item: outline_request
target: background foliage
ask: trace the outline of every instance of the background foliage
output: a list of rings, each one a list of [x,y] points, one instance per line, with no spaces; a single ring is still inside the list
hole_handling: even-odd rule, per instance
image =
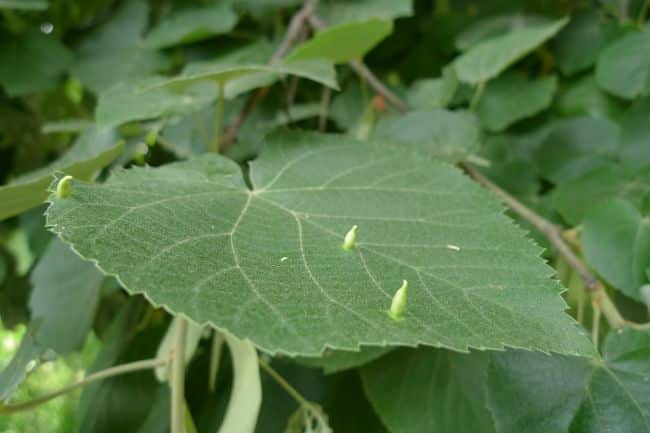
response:
[[[273,0],[0,0],[0,400],[0,431],[179,433],[169,414],[180,408],[186,432],[538,432],[650,432],[650,218],[650,31],[647,0],[549,1]],[[15,407],[99,371],[142,360],[157,362],[144,369],[98,381],[24,413]],[[387,313],[402,280],[407,280],[406,310],[393,318]],[[347,232],[358,224],[357,238],[350,250],[340,248]],[[171,393],[185,379],[180,400]],[[506,215],[493,191],[510,207]]]

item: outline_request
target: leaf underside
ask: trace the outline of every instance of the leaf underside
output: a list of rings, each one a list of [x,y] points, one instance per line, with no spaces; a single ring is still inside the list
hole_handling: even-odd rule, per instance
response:
[[[355,142],[341,136],[297,133],[269,136],[263,156],[249,165],[252,189],[248,189],[237,165],[223,157],[210,155],[158,168],[136,168],[116,174],[100,186],[73,181],[71,195],[64,200],[52,196],[46,224],[83,257],[95,260],[104,273],[117,276],[130,293],[142,293],[155,305],[246,338],[267,352],[315,356],[327,348],[359,351],[359,345],[434,345],[464,351],[470,348],[501,349],[507,346],[593,356],[593,346],[565,312],[557,283],[550,279],[551,271],[539,257],[540,250],[503,213],[497,200],[449,166],[405,149]],[[387,313],[393,295],[404,279],[409,281],[408,307],[404,320],[394,321]],[[356,248],[346,252],[341,248],[344,235],[354,224],[359,226]]]

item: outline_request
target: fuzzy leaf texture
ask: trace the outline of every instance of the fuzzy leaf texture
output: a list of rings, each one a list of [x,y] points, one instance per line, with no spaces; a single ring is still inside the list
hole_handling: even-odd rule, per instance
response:
[[[236,164],[222,157],[210,155],[157,168],[136,168],[113,175],[105,184],[93,185],[73,181],[68,199],[52,196],[46,224],[85,258],[95,260],[105,273],[117,276],[129,293],[142,293],[154,304],[250,340],[265,351],[319,356],[326,347],[358,351],[359,345],[435,345],[463,351],[471,347],[494,350],[508,346],[593,356],[593,345],[565,313],[559,285],[550,278],[552,272],[539,257],[541,251],[504,214],[498,201],[453,168],[417,152],[369,143],[356,142],[338,135],[283,133],[271,136],[261,157],[250,164],[250,190]],[[403,320],[397,321],[387,315],[392,297],[404,279],[409,281],[408,306]],[[354,224],[359,226],[356,246],[347,252],[342,248],[343,237]]]

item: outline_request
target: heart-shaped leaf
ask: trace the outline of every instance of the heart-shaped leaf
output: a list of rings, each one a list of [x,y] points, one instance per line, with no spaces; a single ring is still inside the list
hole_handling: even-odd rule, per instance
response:
[[[283,134],[271,136],[261,157],[250,165],[250,190],[237,165],[222,157],[210,155],[157,168],[136,168],[116,174],[103,185],[72,182],[68,198],[52,197],[46,223],[82,256],[96,261],[106,274],[116,275],[130,293],[142,293],[155,304],[200,323],[208,323],[250,340],[266,351],[300,355],[320,355],[325,347],[357,351],[360,345],[435,345],[460,350],[511,346],[592,356],[593,346],[564,311],[558,284],[550,279],[551,271],[538,256],[541,251],[504,216],[498,201],[452,167],[409,149],[353,141],[339,135]],[[392,297],[405,279],[409,282],[407,308],[403,320],[394,320],[388,313]],[[347,233],[354,224],[358,226],[357,244],[349,250],[341,248]]]

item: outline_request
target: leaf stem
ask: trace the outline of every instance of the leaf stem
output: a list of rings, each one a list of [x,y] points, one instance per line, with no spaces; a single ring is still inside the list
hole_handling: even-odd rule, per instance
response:
[[[325,132],[327,127],[327,120],[329,107],[331,99],[331,93],[332,93],[330,88],[324,86],[322,90],[320,110],[319,117],[319,132]]]
[[[217,104],[216,108],[215,121],[215,133],[213,142],[210,150],[214,153],[219,153],[220,149],[221,142],[222,128],[222,123],[224,107],[225,99],[225,85],[223,80],[220,80],[218,84],[219,86],[219,92]]]
[[[13,404],[0,404],[0,414],[11,414],[32,409],[50,401],[60,396],[97,381],[120,375],[138,371],[152,369],[166,364],[170,361],[165,358],[154,358],[120,365],[108,368],[89,375],[83,379],[40,397],[29,401]]]
[[[599,334],[601,315],[601,309],[597,302],[592,302],[593,307],[592,326],[592,340],[596,350],[598,350],[599,342]]]
[[[311,404],[290,384],[275,370],[265,361],[260,358],[259,363],[260,367],[272,378],[299,404],[304,406],[308,406]]]
[[[216,382],[224,339],[223,334],[214,329],[213,334],[210,363],[209,368],[209,375],[208,388],[211,393],[216,389]]]
[[[485,90],[485,83],[486,82],[482,81],[477,84],[475,91],[472,97],[469,108],[470,111],[475,111]]]
[[[184,396],[185,392],[185,351],[188,323],[186,319],[181,318],[178,325],[175,346],[173,352],[171,379],[171,433],[185,433],[185,421],[184,410],[185,400]]]

